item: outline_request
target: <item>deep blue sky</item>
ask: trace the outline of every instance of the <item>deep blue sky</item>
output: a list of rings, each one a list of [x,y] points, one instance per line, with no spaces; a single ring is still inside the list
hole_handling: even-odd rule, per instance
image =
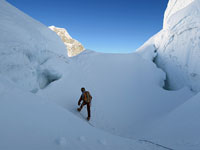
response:
[[[148,39],[153,35],[159,31],[162,27],[164,12],[166,8],[168,0],[6,0],[21,10],[42,23],[48,26],[53,25],[66,28],[71,36],[79,41],[83,44],[85,48],[103,52],[131,52],[140,46]]]

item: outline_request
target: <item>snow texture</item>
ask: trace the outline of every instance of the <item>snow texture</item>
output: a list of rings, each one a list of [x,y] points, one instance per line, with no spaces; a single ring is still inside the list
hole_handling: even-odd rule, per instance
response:
[[[5,1],[0,1],[0,28],[1,32],[0,41],[0,74],[9,78],[18,85],[22,88],[31,91],[35,92],[45,87],[52,82],[61,78],[62,74],[62,70],[59,70],[56,65],[49,65],[52,59],[60,59],[61,58],[67,61],[67,57],[65,45],[63,43],[57,35],[46,27],[37,21],[31,18],[14,7],[9,4]]]
[[[200,60],[199,62],[200,56],[200,19],[199,21],[200,15],[200,0],[170,0],[167,9],[165,13],[164,19],[163,30],[153,37],[155,40],[150,40],[153,46],[154,45],[157,52],[156,63],[162,69],[167,73],[167,77],[166,88],[172,90],[176,90],[186,86],[197,93],[200,89]]]
[[[69,111],[59,106],[54,103],[49,102],[49,100],[35,95],[31,93],[23,91],[19,89],[11,82],[3,77],[0,77],[0,84],[3,88],[0,87],[0,94],[1,98],[0,103],[0,120],[1,124],[0,131],[0,149],[13,150],[13,149],[20,150],[47,150],[45,149],[52,150],[68,149],[71,150],[78,149],[83,150],[94,149],[98,150],[107,149],[109,150],[114,149],[119,150],[123,149],[130,150],[134,149],[141,150],[163,150],[163,148],[148,143],[144,143],[137,140],[128,139],[110,134],[103,131],[90,126],[87,122],[73,114]],[[69,100],[66,96],[67,100]]]
[[[118,136],[130,139],[144,139],[160,143],[165,146],[173,148],[178,148],[183,146],[185,144],[176,146],[174,143],[179,143],[183,140],[193,143],[185,130],[181,135],[176,135],[178,138],[173,140],[164,138],[162,132],[158,132],[148,133],[151,131],[156,131],[162,124],[167,117],[166,117],[180,106],[184,105],[193,94],[187,87],[177,91],[167,91],[162,88],[164,86],[165,74],[161,69],[157,68],[155,64],[150,60],[143,59],[138,53],[126,54],[104,54],[86,50],[79,55],[72,58],[65,69],[70,71],[60,80],[52,84],[43,90],[37,93],[37,95],[45,98],[59,105],[72,113],[82,119],[87,117],[87,113],[86,109],[82,109],[81,116],[76,110],[77,106],[77,102],[81,93],[79,89],[83,86],[90,91],[93,97],[92,106],[92,117],[90,122],[92,126]],[[166,128],[165,131],[168,133],[169,137],[175,134]],[[178,128],[176,126],[178,122],[171,126]],[[183,126],[178,127],[184,129],[184,123]],[[200,136],[196,134],[196,139]],[[104,144],[108,142],[101,141]],[[184,148],[187,150],[188,146]]]

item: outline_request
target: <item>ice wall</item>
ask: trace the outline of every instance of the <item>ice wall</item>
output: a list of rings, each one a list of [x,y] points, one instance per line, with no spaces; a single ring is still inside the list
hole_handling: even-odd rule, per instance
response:
[[[3,76],[8,78],[21,87],[29,91],[35,92],[40,89],[44,88],[50,83],[61,78],[62,74],[62,70],[59,66],[65,61],[67,61],[68,58],[65,46],[59,37],[52,31],[45,26],[25,14],[5,1],[4,0],[0,0],[0,34],[1,32],[0,41],[0,74]],[[53,61],[57,59],[58,61]]]
[[[156,64],[161,68],[167,73],[167,77],[166,88],[174,90],[179,89],[185,86],[187,86],[194,91],[200,91],[200,18],[200,0],[170,0],[168,6],[166,10],[164,19],[163,30],[158,34],[154,38],[154,44],[157,50]]]

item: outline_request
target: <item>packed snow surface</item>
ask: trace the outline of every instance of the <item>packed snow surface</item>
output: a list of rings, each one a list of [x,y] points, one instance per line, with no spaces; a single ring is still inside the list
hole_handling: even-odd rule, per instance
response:
[[[17,88],[8,80],[1,77],[0,82],[1,88],[0,94],[1,98],[0,103],[0,120],[1,124],[0,131],[0,149],[5,150],[59,150],[64,149],[73,150],[77,149],[82,150],[94,149],[98,150],[107,149],[109,150],[114,149],[118,150],[125,149],[130,150],[134,149],[141,150],[163,150],[163,149],[151,144],[142,142],[141,141],[128,139],[110,134],[102,131],[90,126],[87,122],[81,119],[67,110],[60,107],[52,103],[47,100],[30,93],[22,91]]]
[[[95,127],[119,136],[132,139],[146,139],[157,142],[172,148],[178,148],[183,145],[179,145],[182,141],[186,141],[192,145],[192,142],[186,131],[181,134],[176,133],[167,128],[164,130],[170,138],[176,135],[177,138],[172,140],[167,138],[162,134],[163,130],[158,131],[156,130],[162,127],[164,120],[168,120],[168,115],[174,112],[178,108],[186,103],[187,101],[193,94],[187,87],[177,91],[167,91],[162,88],[164,84],[165,74],[162,70],[158,69],[152,61],[143,59],[138,53],[126,54],[103,54],[87,50],[79,55],[70,60],[70,62],[66,68],[69,72],[64,75],[62,79],[52,84],[42,91],[36,94],[53,102],[54,102],[76,115],[77,115],[76,109],[78,100],[81,93],[79,89],[83,86],[90,91],[93,97],[92,106],[92,118],[90,122]],[[172,127],[177,128],[184,131],[185,126],[180,124],[181,122],[178,121],[171,124]],[[86,109],[83,109],[81,113],[86,119],[87,115]],[[199,139],[199,135],[192,135]],[[199,120],[194,121],[199,123]],[[157,131],[152,133],[150,131]]]

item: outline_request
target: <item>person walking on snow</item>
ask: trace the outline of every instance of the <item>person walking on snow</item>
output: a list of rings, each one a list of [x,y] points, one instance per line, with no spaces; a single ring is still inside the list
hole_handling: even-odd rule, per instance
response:
[[[80,112],[85,104],[86,106],[87,104],[87,109],[88,115],[87,119],[89,122],[91,115],[91,111],[90,110],[92,97],[89,92],[90,91],[86,91],[84,87],[82,87],[81,90],[82,93],[78,102],[78,105],[81,107],[76,109]],[[81,103],[82,101],[82,105]]]

